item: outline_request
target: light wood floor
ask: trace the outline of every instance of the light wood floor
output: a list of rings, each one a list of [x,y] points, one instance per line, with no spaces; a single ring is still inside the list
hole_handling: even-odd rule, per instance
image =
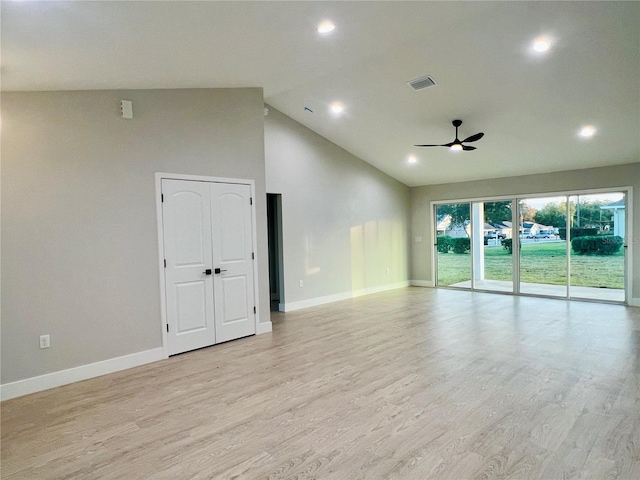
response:
[[[291,313],[274,315],[274,332],[181,355],[167,360],[2,403],[2,479],[145,479],[438,479],[640,479],[640,308],[423,288],[406,288]]]

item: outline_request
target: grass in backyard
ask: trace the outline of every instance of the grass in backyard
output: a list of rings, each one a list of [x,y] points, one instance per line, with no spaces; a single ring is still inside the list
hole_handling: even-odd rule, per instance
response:
[[[539,243],[522,243],[521,248],[521,282],[544,284],[566,285],[566,242],[541,242]],[[571,285],[578,286],[617,288],[624,288],[624,253],[622,249],[617,254],[609,256],[579,255],[571,253]],[[446,254],[438,253],[438,285],[450,285],[471,279],[471,254],[455,254],[450,252]],[[512,257],[502,246],[485,246],[485,279],[511,281],[512,277]]]

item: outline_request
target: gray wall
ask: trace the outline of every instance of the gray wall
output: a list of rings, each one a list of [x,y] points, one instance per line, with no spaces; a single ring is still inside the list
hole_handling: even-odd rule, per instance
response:
[[[282,194],[283,237],[286,304],[327,296],[376,288],[408,280],[408,266],[409,188],[299,124],[275,109],[270,107],[270,113],[265,120],[265,156],[267,175],[267,192]],[[298,287],[301,279],[305,287]]]
[[[263,321],[269,321],[269,294],[268,283],[262,89],[213,89],[2,93],[2,135],[2,384],[161,346],[161,330],[154,172],[165,172],[252,179],[256,181],[260,306]],[[120,119],[119,100],[133,100],[134,120]],[[51,334],[51,349],[39,350],[38,335]]]
[[[628,243],[633,250],[633,298],[640,298],[640,163],[626,165],[514,177],[500,178],[487,180],[416,187],[411,189],[412,243],[412,279],[433,282],[430,245],[434,243],[431,236],[432,214],[430,206],[431,201],[542,193],[629,186],[633,187],[633,231]],[[423,237],[423,243],[415,243],[415,237]]]

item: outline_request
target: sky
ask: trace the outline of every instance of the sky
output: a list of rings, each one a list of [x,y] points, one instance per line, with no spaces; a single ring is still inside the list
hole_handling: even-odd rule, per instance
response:
[[[624,197],[624,193],[608,192],[609,193],[584,195],[580,195],[580,201],[592,201],[597,200],[609,203],[616,202]],[[538,210],[542,209],[547,203],[558,203],[564,201],[565,197],[563,196],[559,196],[555,197],[547,197],[529,198],[523,199],[523,202]],[[575,200],[575,196],[571,196],[571,200]]]

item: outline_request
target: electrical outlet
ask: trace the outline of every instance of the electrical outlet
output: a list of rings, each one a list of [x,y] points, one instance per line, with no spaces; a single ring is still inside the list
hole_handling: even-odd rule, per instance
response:
[[[304,284],[303,285],[303,280],[300,280],[299,283],[299,287],[302,288],[303,288]]]
[[[40,349],[50,348],[50,335],[46,334],[48,335],[41,335],[40,338]]]

